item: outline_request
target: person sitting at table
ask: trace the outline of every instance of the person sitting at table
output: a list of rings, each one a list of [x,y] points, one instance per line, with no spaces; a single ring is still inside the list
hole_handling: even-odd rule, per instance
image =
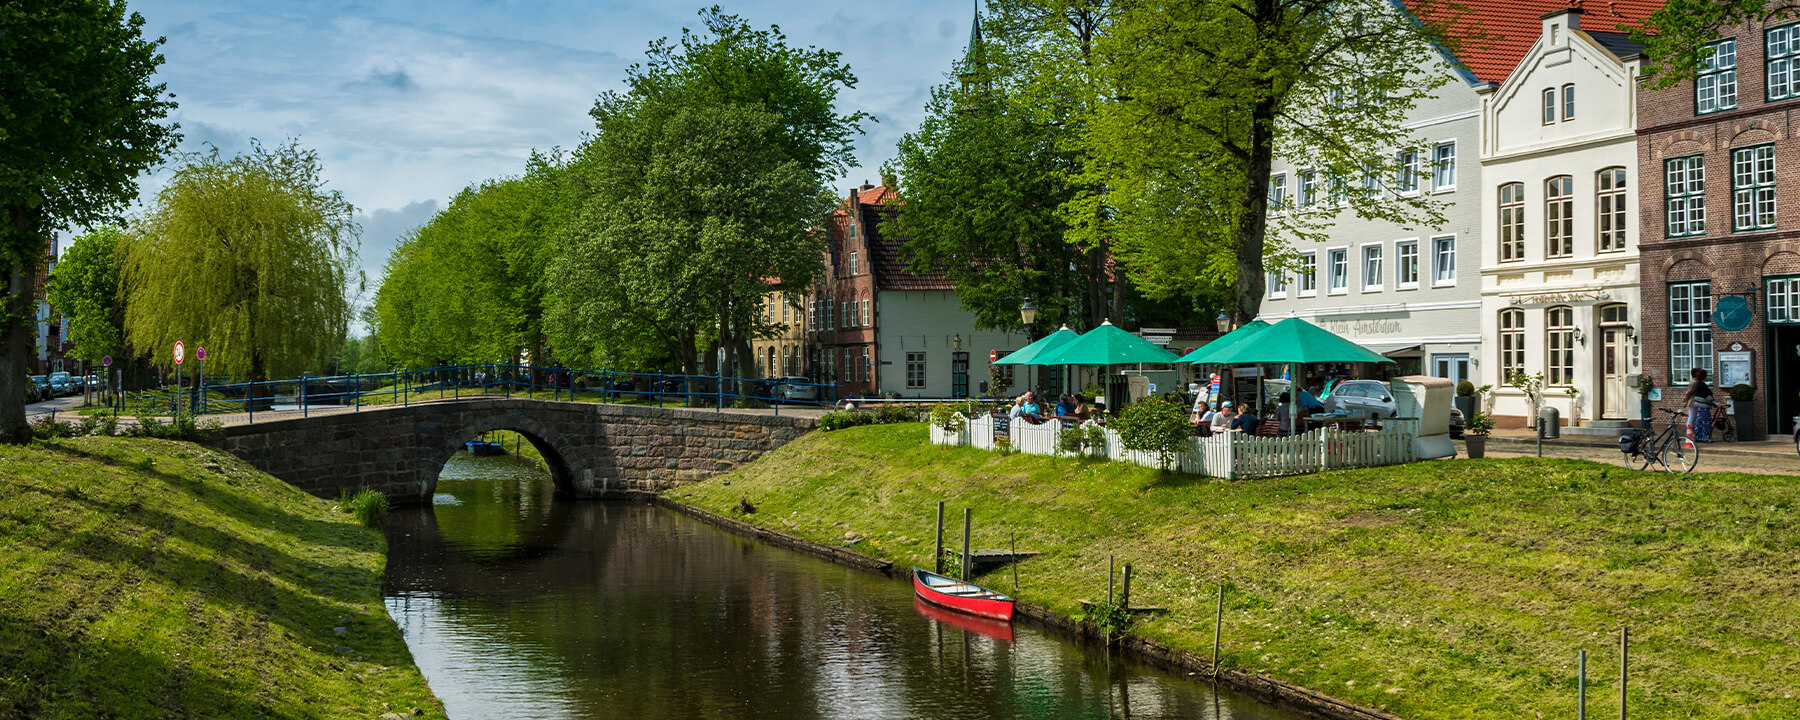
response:
[[[1254,433],[1260,423],[1260,419],[1253,412],[1246,410],[1235,417],[1231,420],[1228,426],[1228,430],[1248,433]]]
[[[1226,432],[1236,418],[1234,404],[1230,401],[1224,401],[1219,410],[1213,413],[1210,422],[1211,432],[1216,433]]]
[[[1021,396],[1022,401],[1019,406],[1019,416],[1033,424],[1040,424],[1045,420],[1042,408],[1036,401],[1033,391],[1028,391]]]
[[[1080,421],[1085,421],[1089,419],[1092,413],[1092,409],[1083,395],[1077,393],[1071,395],[1074,405],[1069,415]]]
[[[1056,405],[1055,410],[1058,417],[1072,417],[1077,404],[1074,395],[1063,395]]]
[[[1212,425],[1212,420],[1215,414],[1210,408],[1208,403],[1204,401],[1198,401],[1190,417],[1190,423],[1194,435],[1206,437],[1211,435]]]

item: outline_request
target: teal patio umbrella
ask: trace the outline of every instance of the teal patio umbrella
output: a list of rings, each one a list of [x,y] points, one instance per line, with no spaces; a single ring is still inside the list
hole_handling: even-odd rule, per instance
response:
[[[1215,361],[1210,359],[1210,355],[1217,353],[1238,343],[1245,341],[1271,325],[1261,320],[1254,320],[1210,342],[1179,358],[1177,362],[1202,364],[1201,363],[1219,364]]]
[[[1047,353],[1052,352],[1076,339],[1080,336],[1065,325],[1055,332],[1001,358],[995,361],[994,365],[1018,365],[1035,364],[1030,361]]]
[[[1178,359],[1175,354],[1136,335],[1122,330],[1108,322],[1104,322],[1099,326],[1051,352],[1042,353],[1027,363],[1039,365],[1104,365],[1158,363],[1173,363]]]
[[[1352,363],[1396,363],[1392,359],[1382,356],[1331,332],[1298,318],[1289,318],[1261,330],[1243,340],[1206,357],[1205,362],[1221,364]],[[1299,392],[1290,392],[1290,423],[1297,421]]]

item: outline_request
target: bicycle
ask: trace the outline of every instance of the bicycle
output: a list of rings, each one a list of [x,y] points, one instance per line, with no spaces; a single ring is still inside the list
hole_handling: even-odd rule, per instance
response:
[[[1621,449],[1625,456],[1625,463],[1628,467],[1634,462],[1633,458],[1642,458],[1642,470],[1649,470],[1653,464],[1661,465],[1664,470],[1671,473],[1689,473],[1696,467],[1699,453],[1698,445],[1683,431],[1677,431],[1678,427],[1685,428],[1684,412],[1662,408],[1664,413],[1674,416],[1664,428],[1652,438],[1642,430],[1636,430],[1621,438]]]

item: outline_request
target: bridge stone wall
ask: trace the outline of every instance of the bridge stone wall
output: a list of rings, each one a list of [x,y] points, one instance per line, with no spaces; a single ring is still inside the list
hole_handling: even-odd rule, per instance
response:
[[[228,427],[216,442],[217,446],[310,493],[328,498],[367,487],[385,492],[397,504],[429,502],[444,463],[468,441],[492,430],[513,430],[526,437],[545,459],[560,493],[588,499],[626,490],[660,490],[734,469],[802,435],[816,425],[810,418],[621,405],[490,398],[363,410]]]

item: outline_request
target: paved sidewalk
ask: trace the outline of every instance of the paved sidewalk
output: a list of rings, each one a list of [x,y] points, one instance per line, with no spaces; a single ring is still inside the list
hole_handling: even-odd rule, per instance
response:
[[[1754,474],[1800,476],[1800,454],[1796,454],[1791,440],[1780,445],[1781,451],[1764,448],[1770,443],[1701,443],[1696,472],[1738,472]],[[1582,459],[1626,467],[1625,458],[1614,443],[1599,444],[1565,440],[1545,440],[1542,452],[1544,457]],[[1486,456],[1495,458],[1534,457],[1538,452],[1535,442],[1520,437],[1506,438],[1498,430],[1488,441]],[[1466,447],[1458,442],[1459,455],[1466,458]],[[1633,469],[1641,468],[1641,460],[1629,466]]]
[[[1799,459],[1792,436],[1773,436],[1767,440],[1738,442],[1715,442],[1703,444],[1703,455],[1725,455],[1776,456],[1791,459]],[[1597,436],[1573,435],[1565,433],[1559,439],[1548,439],[1543,442],[1547,449],[1553,446],[1566,447],[1610,447],[1617,453],[1617,436]],[[1535,447],[1535,436],[1533,430],[1521,429],[1496,429],[1490,436],[1490,447],[1503,443],[1517,442]]]

